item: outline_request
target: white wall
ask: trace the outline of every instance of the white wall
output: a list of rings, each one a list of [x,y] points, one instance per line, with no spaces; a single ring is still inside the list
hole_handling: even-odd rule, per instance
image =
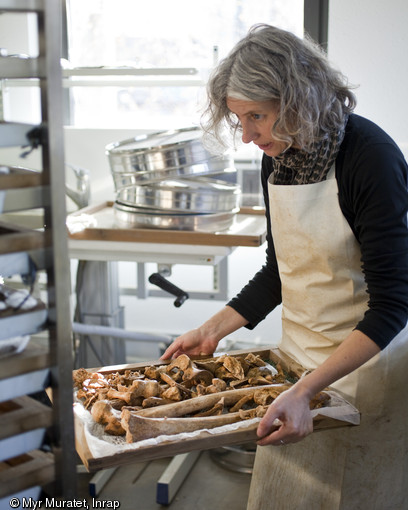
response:
[[[328,53],[331,60],[348,78],[350,83],[360,86],[355,90],[358,101],[356,113],[367,117],[378,124],[394,138],[407,158],[408,154],[408,125],[407,121],[408,111],[407,100],[408,68],[407,61],[408,39],[407,23],[408,17],[408,2],[404,0],[329,0],[329,36]]]

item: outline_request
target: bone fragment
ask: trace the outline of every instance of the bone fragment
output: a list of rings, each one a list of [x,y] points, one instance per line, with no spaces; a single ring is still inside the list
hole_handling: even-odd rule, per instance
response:
[[[182,384],[180,384],[173,380],[171,376],[165,373],[161,373],[160,375],[162,380],[166,383],[172,388],[176,388],[179,390],[181,399],[184,396],[191,397],[192,395],[192,391],[188,388]],[[167,396],[161,395],[165,398],[173,398],[166,395]]]
[[[204,384],[202,385],[209,386],[211,383],[213,378],[213,374],[207,370],[197,368],[193,367],[190,367],[184,371],[183,379],[184,383],[190,387],[199,383]]]
[[[261,405],[268,405],[281,393],[286,390],[292,386],[283,384],[281,385],[275,385],[275,387],[267,386],[263,386],[257,389],[254,393],[254,403]]]
[[[167,367],[166,365],[162,365],[160,366],[150,366],[145,368],[145,376],[151,379],[159,380],[160,378],[160,374],[166,371]]]
[[[158,395],[160,391],[160,386],[157,381],[143,380],[134,380],[131,386],[128,387],[121,385],[118,386],[118,390],[111,388],[107,393],[107,397],[110,399],[120,399],[124,401],[130,405],[136,405],[141,404],[141,399],[139,403],[138,399],[142,397],[143,398],[153,397]]]
[[[103,400],[99,400],[92,406],[91,413],[95,421],[105,426],[105,432],[112,435],[124,435],[126,431],[122,428],[120,418],[120,412],[116,411],[112,407],[108,402]]]
[[[194,415],[194,418],[200,417],[213,416],[217,416],[222,414],[224,407],[224,400],[222,397],[222,399],[209,409],[200,412]]]
[[[182,354],[170,362],[166,369],[167,373],[171,372],[174,368],[177,368],[183,371],[185,371],[192,366],[192,361],[187,355],[183,354]]]
[[[226,355],[219,358],[219,361],[223,363],[223,365],[226,369],[234,378],[239,379],[244,379],[245,375],[244,370],[238,358]]]
[[[253,393],[246,395],[239,400],[230,410],[230,412],[236,412],[242,408],[246,403],[253,400]]]
[[[261,359],[259,355],[256,355],[252,353],[248,353],[248,354],[245,358],[245,362],[246,360],[249,364],[254,365],[259,367],[261,366],[265,366],[265,362]]]

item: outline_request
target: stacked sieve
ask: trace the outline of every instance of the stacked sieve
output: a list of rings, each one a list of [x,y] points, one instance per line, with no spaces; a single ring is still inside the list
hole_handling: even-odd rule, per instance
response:
[[[186,128],[182,129],[141,135],[134,138],[110,144],[106,147],[116,194],[114,206],[115,222],[122,227],[174,229],[179,230],[223,230],[229,227],[239,209],[240,197],[240,187],[230,179],[236,173],[231,156],[215,156],[206,150],[202,142],[202,131],[198,128]]]

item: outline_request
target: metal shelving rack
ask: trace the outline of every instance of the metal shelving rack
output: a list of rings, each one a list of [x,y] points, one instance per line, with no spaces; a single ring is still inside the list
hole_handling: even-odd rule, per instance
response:
[[[0,147],[17,147],[28,146],[41,152],[42,168],[39,172],[12,166],[8,174],[0,174],[0,193],[14,194],[18,205],[14,204],[13,210],[42,208],[44,212],[44,229],[37,230],[0,222],[0,274],[6,277],[20,275],[27,280],[33,277],[33,268],[41,273],[46,281],[45,318],[41,321],[29,320],[28,314],[19,311],[6,318],[8,322],[14,318],[27,335],[46,331],[49,339],[42,346],[31,343],[20,353],[0,359],[0,416],[2,425],[0,429],[0,507],[9,508],[6,504],[12,496],[22,496],[35,489],[44,492],[49,496],[71,500],[76,497],[76,460],[72,406],[72,370],[73,364],[70,311],[70,273],[65,223],[66,217],[62,109],[62,81],[60,61],[61,15],[61,2],[57,0],[0,0],[0,13],[35,13],[38,21],[39,55],[34,58],[16,58],[0,57],[0,80],[38,79],[40,84],[41,112],[42,120],[39,126],[0,121]],[[36,393],[47,390],[53,405],[46,405],[31,396]],[[0,312],[0,343],[6,334],[6,319]],[[32,438],[37,432],[40,436],[40,445],[31,450]],[[10,457],[5,452],[18,452]]]

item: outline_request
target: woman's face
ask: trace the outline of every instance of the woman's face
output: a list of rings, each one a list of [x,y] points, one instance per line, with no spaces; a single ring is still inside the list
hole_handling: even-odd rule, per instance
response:
[[[242,142],[247,143],[253,142],[256,145],[269,156],[275,157],[282,153],[287,146],[287,143],[274,139],[272,135],[272,128],[278,117],[278,109],[275,101],[262,101],[264,102],[249,101],[227,97],[227,105],[230,111],[237,116],[242,128]]]

